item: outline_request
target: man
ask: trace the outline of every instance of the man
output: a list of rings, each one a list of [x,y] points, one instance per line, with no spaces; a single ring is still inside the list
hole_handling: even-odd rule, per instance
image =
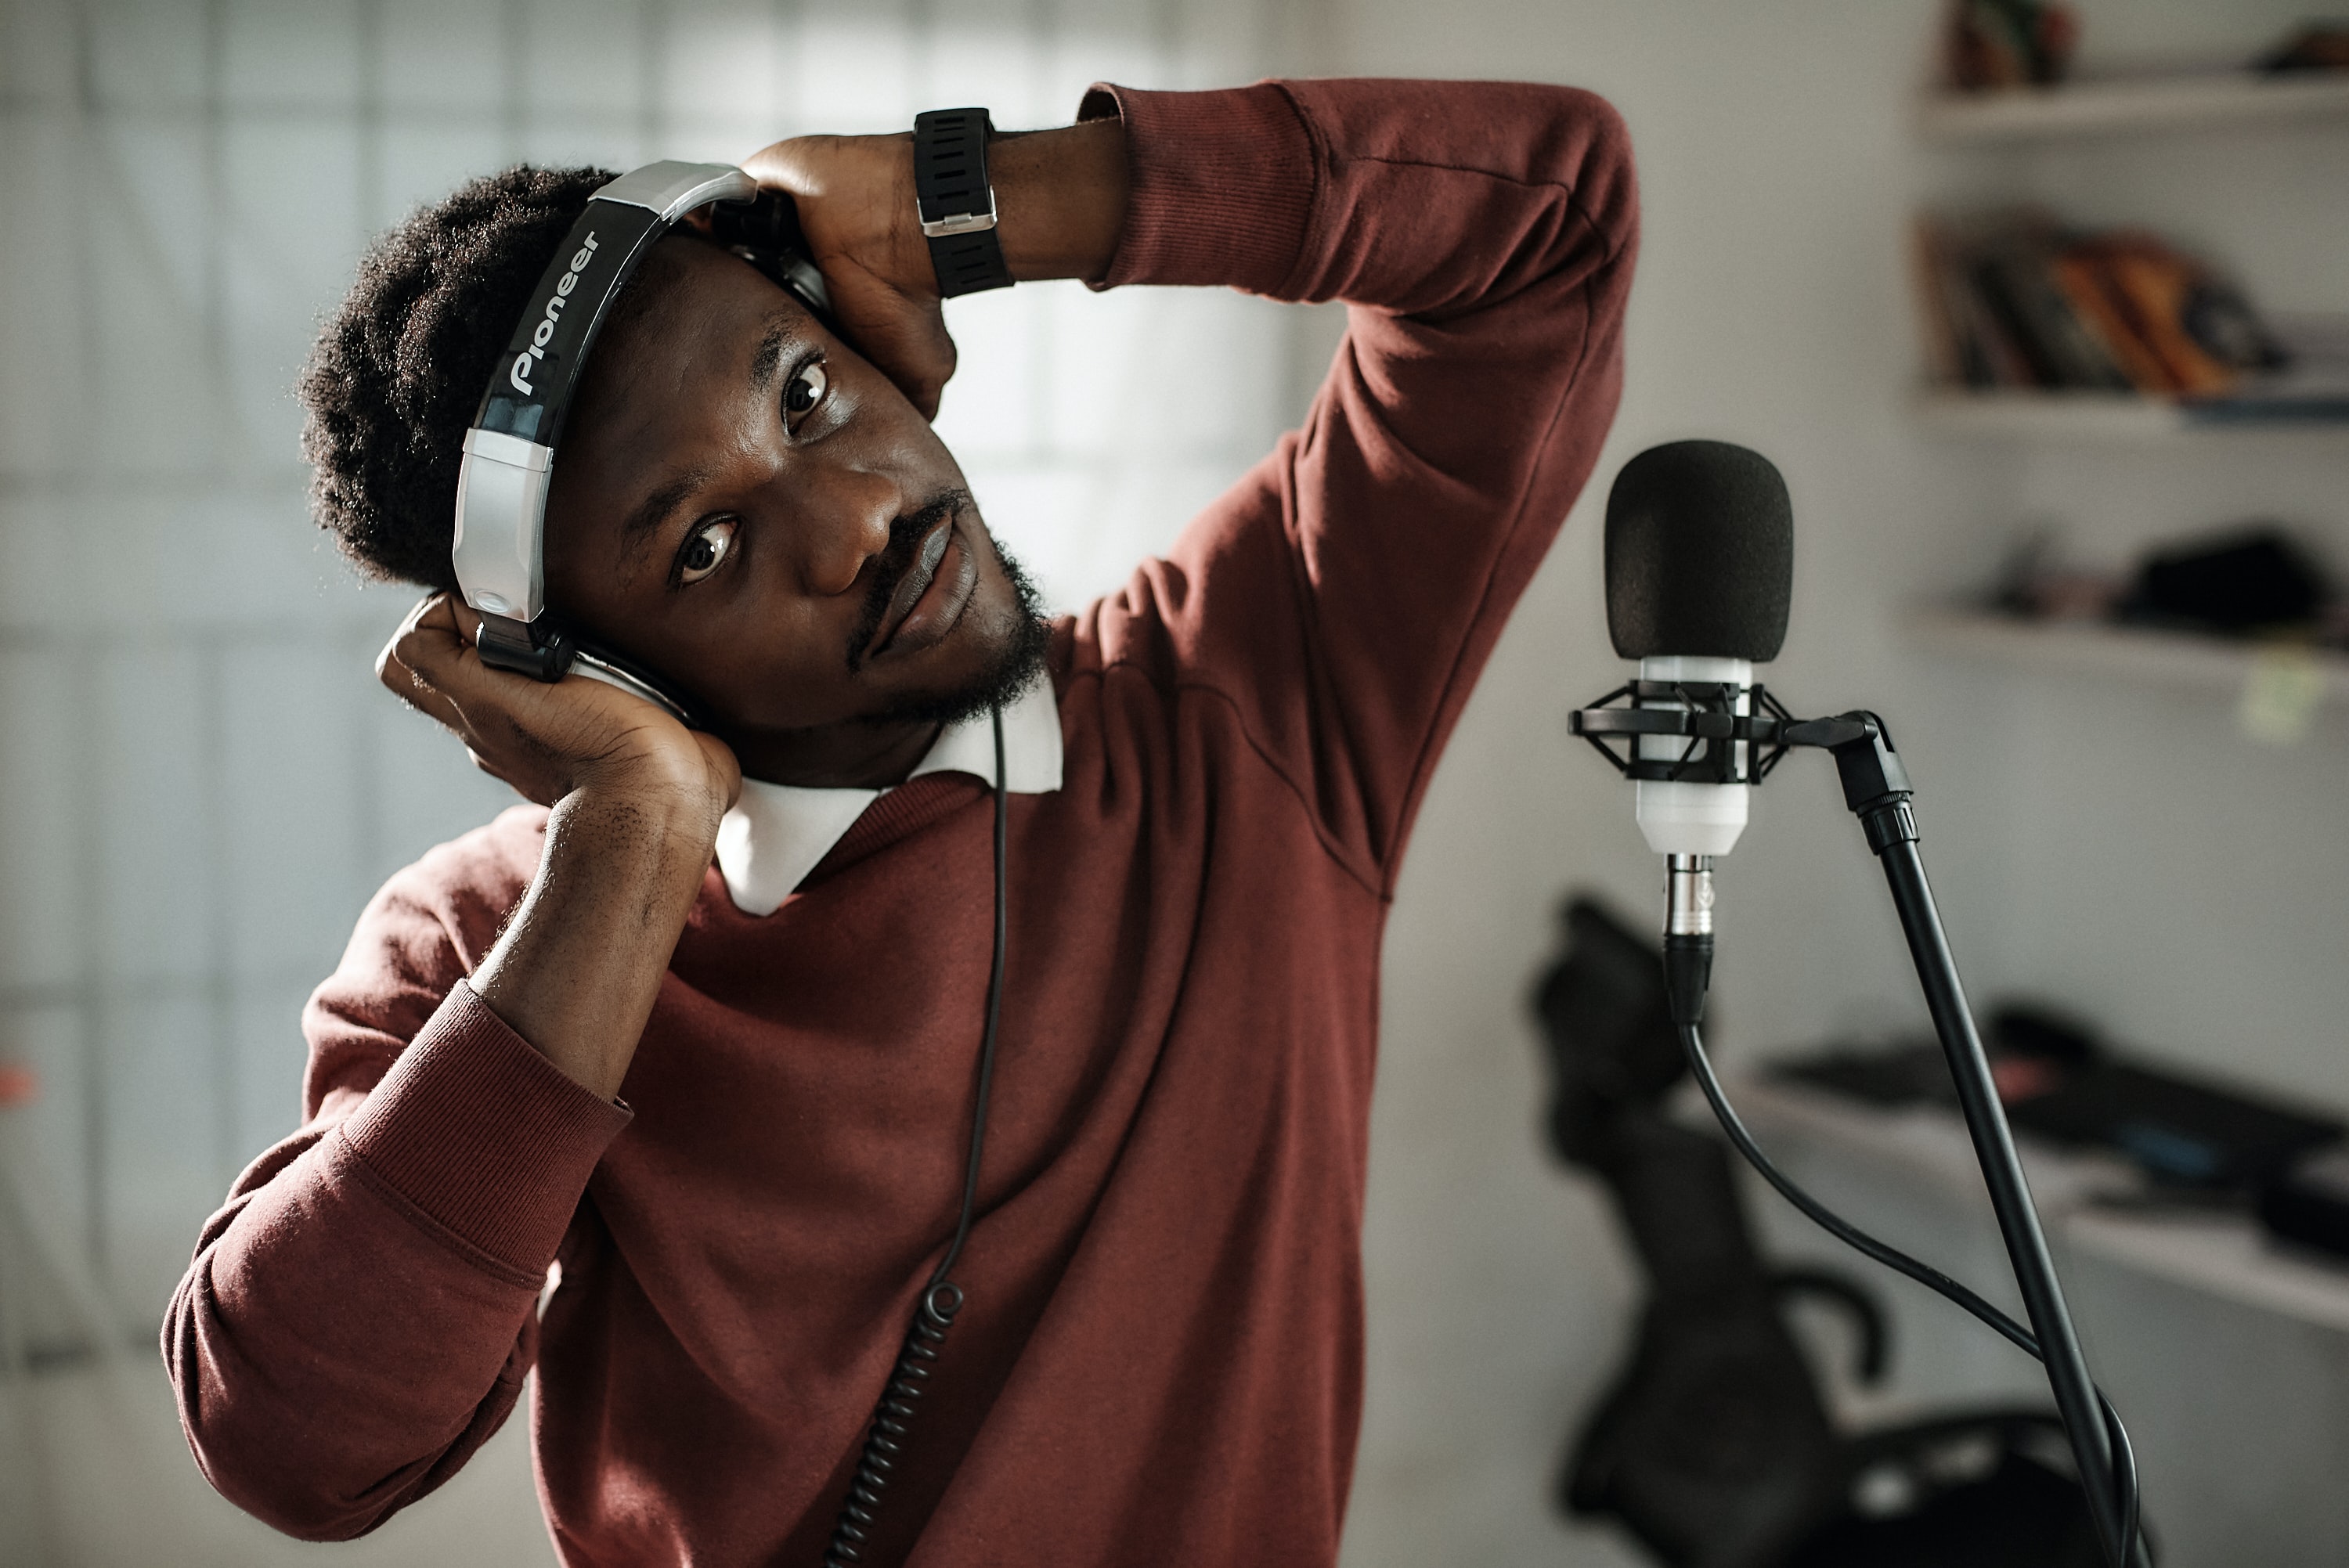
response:
[[[1529,86],[1313,81],[1192,95],[1096,89],[1075,126],[992,144],[1002,249],[1014,277],[1223,285],[1352,305],[1349,335],[1306,423],[1115,595],[1044,626],[926,421],[952,367],[902,137],[781,142],[748,166],[794,197],[841,320],[837,337],[745,262],[690,234],[667,239],[595,348],[549,499],[548,597],[574,624],[688,687],[711,719],[703,733],[590,680],[544,685],[482,666],[450,598],[428,598],[385,653],[382,676],[533,802],[429,855],[379,892],[308,1012],[307,1121],[247,1172],[207,1230],[164,1330],[190,1442],[218,1489],[285,1531],[322,1538],[357,1535],[443,1481],[506,1417],[530,1369],[542,1503],[567,1563],[815,1563],[824,1548],[914,1305],[955,1228],[990,956],[991,711],[1002,712],[1009,776],[1009,973],[975,1227],[955,1276],[968,1294],[896,1464],[864,1560],[925,1563],[1331,1563],[1349,1484],[1361,1393],[1361,1220],[1381,924],[1413,810],[1476,672],[1592,465],[1615,402],[1637,211],[1620,123],[1588,94]],[[446,590],[458,445],[527,294],[599,176],[518,170],[464,189],[380,242],[305,381],[321,516],[365,567]]]

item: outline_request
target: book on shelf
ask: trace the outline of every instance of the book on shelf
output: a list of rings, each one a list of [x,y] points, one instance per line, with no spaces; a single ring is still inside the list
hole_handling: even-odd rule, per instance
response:
[[[2218,270],[2147,231],[2072,229],[2037,208],[2016,208],[1968,217],[1920,216],[1913,237],[1917,298],[1930,379],[1941,388],[1982,392],[2040,391],[2135,396],[2178,403],[2192,418],[2213,420],[2349,419],[2349,330],[2328,321],[2271,322]]]
[[[2044,0],[1951,0],[1942,31],[1943,70],[1952,86],[1968,91],[2053,85],[2066,76],[2082,31],[2079,16],[2073,5]]]

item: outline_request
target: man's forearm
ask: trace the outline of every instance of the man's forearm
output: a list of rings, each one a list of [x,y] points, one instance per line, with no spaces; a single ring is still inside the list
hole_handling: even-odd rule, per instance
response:
[[[683,925],[709,863],[711,841],[706,810],[658,791],[588,787],[566,796],[552,811],[540,871],[494,948],[471,979],[474,990],[500,1019],[577,1082],[607,1099],[616,1096],[647,1020]]]
[[[1129,187],[1124,127],[1112,116],[1055,129],[997,138],[988,146],[989,173],[996,191],[999,237],[1011,276],[1021,282],[1060,278],[1100,279],[1107,271],[1123,229]]]

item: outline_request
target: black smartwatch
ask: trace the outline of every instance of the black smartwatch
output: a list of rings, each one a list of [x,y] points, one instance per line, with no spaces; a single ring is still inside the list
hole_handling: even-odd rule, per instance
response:
[[[927,111],[916,117],[913,137],[917,217],[929,249],[941,297],[950,297],[1012,284],[997,232],[997,211],[987,164],[987,142],[993,129],[988,113],[983,107]]]

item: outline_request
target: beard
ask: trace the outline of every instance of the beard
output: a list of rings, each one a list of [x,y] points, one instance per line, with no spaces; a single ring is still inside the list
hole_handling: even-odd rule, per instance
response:
[[[860,717],[859,723],[885,726],[911,723],[956,725],[1011,704],[1029,690],[1045,672],[1050,631],[1039,592],[1023,567],[988,533],[988,545],[1014,593],[1009,609],[985,615],[969,629],[988,651],[980,670],[956,686],[903,696],[883,710]],[[897,584],[912,567],[923,539],[937,525],[975,506],[967,490],[944,491],[919,509],[896,519],[862,616],[849,641],[847,661],[852,673],[862,667],[863,652],[878,628]],[[966,543],[975,542],[972,531],[964,531]]]

